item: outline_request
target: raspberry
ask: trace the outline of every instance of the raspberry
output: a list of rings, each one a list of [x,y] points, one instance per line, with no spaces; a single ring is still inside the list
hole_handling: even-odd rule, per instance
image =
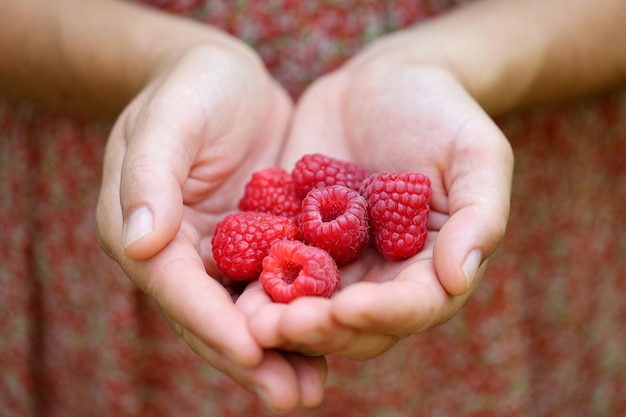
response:
[[[305,243],[324,249],[333,257],[338,264],[344,264],[356,258],[363,252],[369,240],[367,205],[365,200],[358,192],[340,185],[312,189],[302,201],[302,213],[298,221],[298,226]]]
[[[228,215],[217,224],[212,241],[212,251],[217,267],[224,276],[233,280],[254,280],[258,277],[262,269],[262,260],[267,254],[272,244],[282,239],[298,239],[299,233],[295,221],[284,217],[263,213],[241,211]]]
[[[339,271],[332,257],[324,250],[304,244],[303,242],[291,240],[281,240],[272,245],[268,255],[263,261],[263,269],[260,275],[259,280],[267,294],[276,302],[287,303],[299,297],[306,296],[317,296],[330,298],[338,289],[340,281]]]
[[[363,183],[360,192],[367,200],[369,215],[377,249],[388,260],[404,259],[414,255],[423,249],[427,235],[428,218],[430,209],[429,204],[431,191],[429,178],[423,174],[406,172],[381,172],[368,177]]]
[[[295,219],[299,214],[301,210],[301,199],[296,195],[291,174],[282,168],[274,167],[259,171],[254,173],[249,181],[246,185],[244,195],[239,203],[239,209],[243,211],[253,211],[269,213]]]
[[[304,198],[311,189],[324,186],[337,185],[342,185],[351,189],[358,191],[363,181],[369,174],[365,169],[358,164],[337,159],[319,154],[309,154],[302,157],[295,165],[292,174],[296,193],[300,198]]]

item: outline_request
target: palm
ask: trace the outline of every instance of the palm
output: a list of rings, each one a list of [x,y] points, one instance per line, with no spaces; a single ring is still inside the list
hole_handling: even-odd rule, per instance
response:
[[[372,250],[360,259],[342,270],[343,289],[331,300],[301,300],[283,308],[267,308],[264,314],[277,316],[278,328],[274,330],[260,324],[255,333],[267,342],[309,352],[336,352],[354,357],[369,357],[389,348],[401,337],[427,329],[451,318],[472,294],[480,279],[467,292],[461,270],[448,262],[462,249],[452,243],[454,236],[464,232],[462,226],[488,196],[470,192],[476,185],[488,187],[494,173],[506,178],[507,170],[503,161],[493,168],[491,149],[502,149],[505,156],[508,145],[495,125],[452,77],[443,72],[406,66],[379,66],[354,73],[340,71],[319,80],[304,96],[298,106],[290,139],[284,154],[284,165],[290,165],[303,153],[319,152],[360,163],[371,171],[418,171],[428,175],[432,183],[430,233],[424,250],[412,258],[399,262],[387,262]],[[348,339],[356,340],[355,330],[375,348],[367,350],[352,346]],[[327,336],[311,340],[306,333],[323,333]],[[320,314],[310,314],[315,308]]]
[[[412,259],[404,262],[387,262],[372,253],[349,267],[343,274],[347,282],[388,280],[395,278],[403,267],[416,262],[428,263],[431,273],[429,279],[436,278],[433,263],[433,243],[439,230],[450,211],[448,191],[451,185],[446,167],[451,166],[452,149],[462,140],[463,129],[473,117],[484,118],[484,114],[464,96],[465,103],[460,102],[456,85],[442,85],[441,80],[431,79],[408,79],[411,74],[405,74],[404,79],[398,75],[385,77],[372,74],[359,78],[351,78],[343,74],[335,74],[321,80],[308,91],[299,106],[291,142],[287,146],[284,158],[290,161],[307,152],[322,152],[360,163],[372,172],[389,170],[394,171],[418,171],[427,174],[431,180],[433,191],[431,204],[433,213],[429,227],[431,231],[427,245],[421,253]]]
[[[287,102],[276,103],[284,109],[266,118],[253,135],[249,135],[245,139],[250,145],[242,146],[242,141],[230,136],[224,138],[224,151],[217,157],[215,150],[215,143],[209,143],[198,152],[195,162],[182,188],[183,210],[183,226],[181,230],[193,244],[209,275],[220,280],[220,274],[216,267],[212,256],[210,244],[215,226],[226,214],[237,209],[238,202],[242,195],[246,183],[254,172],[266,167],[276,165],[286,130],[290,108]]]

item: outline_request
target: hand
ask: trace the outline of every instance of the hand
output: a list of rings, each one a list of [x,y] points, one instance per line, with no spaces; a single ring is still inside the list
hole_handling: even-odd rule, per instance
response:
[[[254,54],[242,46],[228,48],[223,45],[202,45],[188,49],[155,71],[147,85],[120,116],[113,129],[106,148],[102,188],[98,208],[98,228],[102,245],[138,287],[154,298],[171,325],[193,349],[213,366],[231,377],[242,386],[261,395],[272,408],[287,410],[300,405],[317,405],[321,400],[326,364],[324,358],[310,358],[261,349],[247,329],[247,315],[253,312],[252,305],[240,307],[236,295],[211,276],[219,276],[212,260],[210,241],[215,224],[229,211],[233,211],[252,172],[276,164],[288,124],[292,105],[288,97],[270,78]]]
[[[502,239],[508,217],[513,158],[509,143],[494,123],[466,91],[457,79],[444,69],[407,61],[403,57],[372,54],[373,59],[357,59],[343,68],[319,80],[306,92],[297,108],[289,141],[284,154],[284,166],[291,166],[302,154],[319,152],[360,163],[371,171],[418,171],[428,175],[432,183],[430,230],[425,249],[412,258],[398,262],[387,262],[373,251],[342,270],[343,288],[331,299],[303,298],[286,305],[266,302],[249,321],[252,333],[264,347],[285,349],[312,355],[334,353],[354,359],[371,358],[389,349],[401,338],[430,328],[451,319],[472,295],[481,281],[487,261]],[[257,299],[265,297],[257,287]]]

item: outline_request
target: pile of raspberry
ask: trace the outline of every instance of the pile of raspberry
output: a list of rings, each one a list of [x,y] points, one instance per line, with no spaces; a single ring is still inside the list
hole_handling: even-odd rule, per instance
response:
[[[239,211],[229,214],[217,224],[212,241],[212,251],[217,267],[224,276],[232,280],[245,281],[259,280],[272,301],[286,303],[303,296],[331,297],[339,288],[340,276],[338,267],[358,259],[370,245],[375,247],[386,260],[407,259],[422,250],[426,241],[431,190],[429,178],[423,174],[410,172],[380,172],[371,174],[358,164],[319,154],[309,154],[302,157],[290,172],[278,167],[264,169],[253,174],[239,203]]]

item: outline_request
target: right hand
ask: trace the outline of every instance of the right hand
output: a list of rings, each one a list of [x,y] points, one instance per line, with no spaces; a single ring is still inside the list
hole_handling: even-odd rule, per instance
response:
[[[212,259],[210,242],[215,225],[226,213],[235,210],[246,183],[254,171],[276,164],[286,133],[292,108],[291,100],[271,79],[256,56],[246,47],[233,40],[233,45],[197,45],[176,54],[153,73],[145,87],[123,112],[115,124],[106,147],[103,178],[97,213],[98,231],[103,248],[119,264],[134,283],[156,301],[169,323],[193,349],[214,367],[233,378],[237,383],[262,397],[270,407],[280,410],[319,405],[323,394],[322,385],[326,375],[326,363],[323,357],[309,357],[261,349],[247,329],[247,317],[257,309],[253,302],[242,306],[237,304],[237,294],[229,292],[217,278],[219,274]]]
[[[288,304],[266,303],[251,319],[250,327],[257,340],[267,348],[290,350],[313,355],[337,354],[353,359],[366,360],[389,350],[402,338],[425,331],[449,320],[457,314],[478,288],[488,260],[502,240],[508,218],[513,162],[511,147],[503,133],[453,74],[445,68],[407,60],[413,43],[385,43],[378,53],[357,56],[354,61],[316,81],[304,94],[295,113],[288,143],[283,154],[285,165],[292,165],[299,155],[318,152],[358,163],[372,172],[391,171],[415,171],[428,175],[432,184],[431,209],[428,238],[422,252],[402,261],[387,261],[375,251],[368,251],[359,259],[341,269],[342,289],[330,299],[319,297],[304,297]]]

